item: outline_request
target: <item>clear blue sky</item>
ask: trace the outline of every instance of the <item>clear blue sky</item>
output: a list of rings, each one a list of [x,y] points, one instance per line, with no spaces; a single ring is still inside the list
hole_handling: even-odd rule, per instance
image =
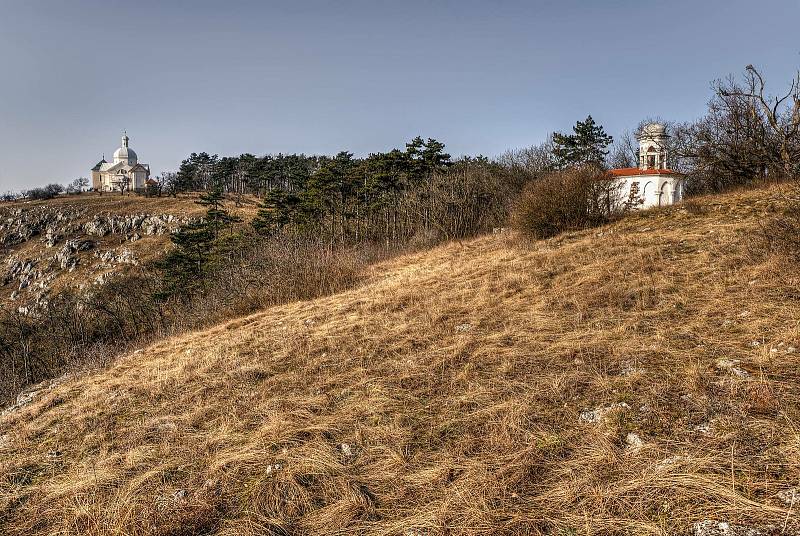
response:
[[[797,0],[633,1],[379,1],[178,1],[0,0],[0,190],[26,188],[52,181],[65,182],[87,173],[104,151],[108,158],[118,145],[123,128],[131,136],[131,146],[156,174],[174,168],[192,150],[225,154],[283,152],[333,153],[347,148],[358,155],[398,147],[417,134],[445,141],[451,154],[495,155],[508,148],[538,143],[552,130],[565,130],[590,113],[614,136],[650,115],[685,121],[701,116],[710,95],[709,83],[752,63],[763,69],[774,89],[782,89],[800,63],[800,4]]]

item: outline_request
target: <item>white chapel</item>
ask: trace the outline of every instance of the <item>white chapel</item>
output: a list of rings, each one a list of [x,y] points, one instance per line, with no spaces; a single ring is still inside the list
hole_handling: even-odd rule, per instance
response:
[[[97,191],[118,191],[131,190],[136,191],[145,189],[150,175],[149,165],[139,163],[136,152],[129,147],[129,138],[125,132],[122,137],[122,145],[113,153],[113,161],[109,163],[104,158],[93,167],[91,171],[92,188]]]
[[[667,143],[669,136],[664,125],[657,123],[652,123],[643,127],[637,135],[639,143],[639,167],[611,169],[610,174],[619,180],[621,188],[621,195],[632,207],[643,208],[669,205],[682,201],[684,192],[684,175],[669,168]]]

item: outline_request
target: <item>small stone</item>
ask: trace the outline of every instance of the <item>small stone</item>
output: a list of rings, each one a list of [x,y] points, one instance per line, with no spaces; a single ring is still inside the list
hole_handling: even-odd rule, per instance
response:
[[[718,370],[725,371],[735,376],[743,377],[748,375],[748,372],[738,367],[740,360],[734,359],[719,359],[716,363],[716,367]]]
[[[797,488],[788,488],[790,489],[783,490],[777,493],[777,498],[788,506],[792,506],[800,500],[800,490]]]
[[[763,536],[763,532],[755,528],[710,520],[705,520],[700,522],[695,523],[692,528],[692,536]]]
[[[266,468],[266,472],[267,476],[269,476],[278,471],[282,469],[282,464],[278,463],[273,463],[275,464],[268,464]]]
[[[472,329],[472,325],[468,323],[458,325],[454,327],[456,332],[461,332],[461,333],[469,331]]]
[[[599,408],[594,410],[583,410],[579,415],[579,421],[587,423],[596,423],[600,421],[602,417],[603,413]]]
[[[340,451],[343,456],[349,458],[355,456],[355,450],[354,446],[346,443],[342,443],[338,446]]]
[[[711,423],[709,422],[704,422],[694,427],[694,431],[695,431],[702,434],[710,434],[713,428]]]
[[[10,447],[11,443],[10,435],[6,434],[2,434],[4,435],[0,435],[0,450],[3,450]]]
[[[630,409],[630,406],[624,402],[615,403],[605,407],[597,408],[590,410],[583,410],[579,415],[579,421],[587,423],[597,423],[603,420],[606,415],[616,409]]]
[[[34,398],[38,391],[36,390],[31,390],[33,391],[23,392],[18,395],[16,401],[16,407],[23,407],[31,402]]]
[[[626,361],[622,363],[620,375],[627,376],[641,373],[645,372],[643,368],[637,367],[630,361]]]
[[[629,448],[633,449],[637,449],[643,446],[644,442],[638,434],[631,432],[626,435],[625,442]]]
[[[172,496],[174,501],[178,502],[183,501],[186,497],[188,492],[184,489],[180,489],[176,491],[175,491]]]

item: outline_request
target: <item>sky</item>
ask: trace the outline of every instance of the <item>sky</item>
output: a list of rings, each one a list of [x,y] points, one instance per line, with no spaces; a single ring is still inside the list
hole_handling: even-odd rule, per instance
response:
[[[154,175],[176,169],[188,153],[204,151],[221,155],[283,153],[332,154],[345,149],[359,156],[402,146],[416,135],[440,139],[452,155],[498,155],[505,150],[540,143],[553,131],[568,131],[574,123],[590,114],[613,136],[634,128],[641,119],[654,116],[683,122],[703,115],[713,80],[741,72],[748,63],[762,69],[773,92],[785,89],[800,64],[800,40],[795,28],[800,17],[800,0],[549,1],[473,0],[185,1],[0,0],[0,191],[25,189],[52,182],[66,183],[88,172],[104,153],[109,160],[126,129],[132,147]]]

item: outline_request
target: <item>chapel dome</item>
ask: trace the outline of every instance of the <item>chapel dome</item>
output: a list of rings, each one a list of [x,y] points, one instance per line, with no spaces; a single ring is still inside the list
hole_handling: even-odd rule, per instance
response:
[[[122,146],[120,147],[114,152],[113,157],[114,163],[124,162],[133,165],[137,163],[137,156],[134,150],[128,147],[128,143],[129,139],[127,135],[123,135],[122,140]]]
[[[658,123],[651,123],[642,127],[642,136],[662,136],[666,135],[666,128],[664,124]]]
[[[136,160],[137,158],[135,151],[127,147],[120,147],[115,151],[113,156],[115,161],[120,160]]]

